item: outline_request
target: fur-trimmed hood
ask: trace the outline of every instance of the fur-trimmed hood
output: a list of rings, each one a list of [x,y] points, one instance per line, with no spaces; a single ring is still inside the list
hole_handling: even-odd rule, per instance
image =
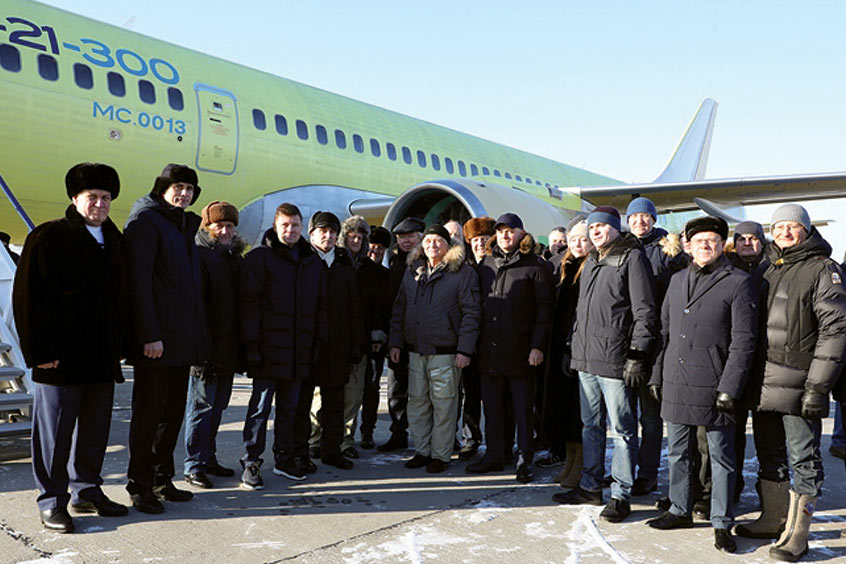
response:
[[[658,241],[658,244],[661,248],[663,253],[671,257],[674,257],[678,255],[682,252],[683,248],[680,235],[675,233],[668,233]]]
[[[532,234],[527,231],[521,240],[518,249],[520,253],[524,255],[535,254],[536,242]],[[498,246],[495,234],[488,241],[486,245],[486,255],[494,255],[495,251],[504,257],[504,253]]]
[[[465,252],[463,244],[452,244],[443,259],[442,263],[449,272],[457,272],[465,261]],[[422,267],[425,267],[427,260],[423,250],[423,246],[421,242],[408,254],[407,263],[412,270],[417,271]]]

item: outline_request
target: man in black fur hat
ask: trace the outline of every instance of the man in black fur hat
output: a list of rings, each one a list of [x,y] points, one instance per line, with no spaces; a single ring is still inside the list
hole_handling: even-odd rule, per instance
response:
[[[67,193],[72,202],[62,218],[41,224],[27,237],[16,275],[13,292],[14,312],[24,358],[32,370],[33,390],[32,461],[42,523],[48,529],[64,533],[73,532],[74,524],[67,510],[68,501],[77,513],[96,513],[102,516],[127,515],[128,508],[112,501],[102,491],[101,471],[108,439],[115,383],[123,381],[120,364],[127,321],[127,286],[123,236],[108,216],[112,200],[118,197],[120,185],[117,172],[106,164],[80,163],[69,170],[65,178]]]

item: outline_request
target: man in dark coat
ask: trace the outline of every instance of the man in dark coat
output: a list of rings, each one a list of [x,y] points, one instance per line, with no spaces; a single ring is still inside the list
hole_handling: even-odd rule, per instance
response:
[[[195,241],[200,253],[205,301],[208,321],[209,354],[206,364],[192,367],[189,384],[185,436],[186,456],[184,466],[184,475],[187,482],[202,488],[213,487],[208,475],[231,477],[235,471],[219,464],[216,455],[216,437],[223,413],[228,405],[231,395],[234,373],[243,370],[243,356],[240,341],[240,312],[239,287],[242,256],[246,243],[237,233],[238,209],[228,202],[214,201],[203,208],[201,227],[196,234]]]
[[[123,382],[120,365],[128,319],[126,270],[122,234],[108,217],[112,200],[118,197],[120,185],[117,171],[105,164],[82,163],[70,168],[65,179],[67,193],[72,201],[63,218],[41,224],[28,235],[16,273],[13,290],[13,309],[23,355],[32,372],[33,388],[32,461],[35,481],[40,493],[37,500],[42,522],[47,529],[68,533],[75,529],[66,507],[69,501],[77,512],[114,516],[125,515],[129,509],[108,499],[101,489],[103,480],[100,474],[108,440],[115,382]]]
[[[387,315],[384,309],[384,293],[387,282],[388,269],[374,263],[369,257],[369,243],[370,227],[363,216],[356,215],[346,219],[342,224],[337,246],[349,251],[355,274],[355,286],[358,292],[357,301],[361,313],[363,340],[366,344],[361,359],[352,369],[344,391],[344,437],[341,446],[341,453],[348,458],[359,458],[359,453],[354,447],[357,416],[362,404],[366,383],[373,380],[373,365],[370,354],[377,354],[384,349],[387,342]],[[365,433],[362,425],[362,447],[366,441],[372,442],[372,429],[369,438]]]
[[[337,247],[337,238],[340,231],[340,221],[332,212],[316,211],[310,219],[308,228],[312,247],[327,268],[327,305],[328,343],[319,350],[311,379],[303,381],[295,422],[295,455],[301,468],[308,473],[317,471],[309,459],[309,448],[319,449],[322,463],[342,469],[353,468],[352,461],[341,454],[344,431],[344,392],[352,367],[360,363],[363,355],[365,336],[352,259],[346,249]],[[315,386],[319,386],[319,394],[315,393]]]
[[[388,279],[389,271],[383,264],[384,254],[391,245],[391,233],[382,226],[370,226],[370,234],[369,247],[367,255],[376,268],[373,274],[373,281],[366,283],[369,289],[359,289],[363,292],[372,292],[379,297],[378,309],[381,313],[380,325],[384,334],[376,333],[371,333],[372,349],[368,351],[369,369],[365,382],[362,400],[361,433],[360,446],[365,449],[370,449],[374,448],[373,434],[377,420],[379,401],[379,392],[387,351],[386,347],[389,318],[389,305],[384,298],[388,288]]]
[[[474,269],[464,262],[464,241],[455,242],[444,227],[434,224],[426,229],[422,243],[409,256],[409,264],[393,309],[389,342],[391,359],[397,362],[402,348],[409,352],[409,421],[416,454],[404,464],[408,468],[426,467],[428,474],[446,471],[452,453],[457,419],[461,370],[469,365],[479,333],[480,307],[478,276]]]
[[[401,353],[399,362],[389,362],[390,371],[388,378],[388,406],[391,419],[391,435],[388,441],[378,447],[379,452],[387,452],[408,447],[407,435],[408,421],[407,415],[408,355],[405,351]],[[389,262],[389,271],[388,290],[386,294],[386,309],[391,312],[406,269],[408,255],[421,241],[425,224],[422,220],[409,216],[397,224],[393,229],[397,244],[391,251]]]
[[[301,235],[303,225],[301,212],[294,204],[284,203],[277,208],[273,226],[264,233],[262,245],[252,250],[246,255],[241,272],[241,338],[245,346],[248,375],[254,380],[242,434],[246,452],[242,459],[242,488],[261,489],[265,486],[260,471],[265,444],[267,425],[275,397],[276,402],[273,445],[274,473],[298,481],[307,477],[294,458],[295,432],[295,416],[302,383],[312,378],[312,367],[319,350],[328,342],[327,309],[327,273],[324,265],[312,247]]]
[[[548,345],[554,296],[551,273],[545,261],[534,253],[535,239],[524,230],[521,218],[512,212],[499,217],[495,226],[496,236],[489,241],[487,255],[479,268],[483,312],[481,334],[479,340],[479,367],[486,423],[485,434],[487,449],[484,457],[466,468],[467,472],[480,473],[502,470],[504,450],[505,389],[510,389],[517,428],[519,452],[516,479],[524,484],[533,480],[531,465],[533,457],[532,429],[533,390],[537,370],[543,361],[544,351]]]
[[[756,449],[760,466],[759,475],[763,512],[757,521],[737,528],[737,535],[763,538],[776,536],[783,525],[784,531],[770,550],[770,555],[776,559],[794,561],[808,550],[807,539],[811,520],[823,481],[823,467],[820,452],[821,418],[829,414],[828,396],[842,370],[846,353],[846,292],[843,287],[843,275],[837,263],[830,258],[831,248],[812,224],[806,209],[796,204],[785,204],[774,211],[771,222],[772,243],[766,248],[771,263],[764,276],[768,284],[766,334],[762,336],[766,357],[757,408],[759,417],[767,418],[755,430]],[[790,467],[793,471],[793,488],[788,494]]]
[[[201,222],[199,216],[185,210],[199,198],[200,189],[195,171],[185,165],[169,164],[156,179],[151,193],[137,200],[132,208],[125,228],[130,270],[131,308],[134,340],[129,358],[134,367],[134,378],[129,444],[128,491],[136,508],[145,513],[161,513],[165,510],[158,497],[171,501],[186,501],[192,499],[192,492],[177,489],[173,484],[174,468],[173,454],[185,411],[190,367],[204,363],[206,356],[206,323],[199,252],[193,240]]]
[[[687,222],[686,237],[692,244],[693,260],[689,268],[673,276],[662,307],[661,343],[649,385],[652,396],[661,402],[661,414],[668,426],[668,454],[671,508],[662,515],[646,523],[655,529],[692,528],[693,492],[693,458],[696,452],[696,428],[702,425],[706,429],[713,479],[710,516],[715,532],[715,547],[733,553],[737,546],[731,535],[733,520],[732,498],[736,468],[734,449],[734,414],[748,377],[756,349],[757,321],[757,302],[749,275],[733,266],[722,253],[728,231],[727,223],[720,218],[702,217]]]
[[[616,434],[611,473],[614,480],[611,486],[611,499],[599,516],[611,522],[620,522],[630,514],[630,500],[637,457],[637,422],[633,408],[632,393],[649,379],[647,364],[658,333],[658,319],[654,294],[654,280],[649,263],[637,238],[630,233],[621,233],[620,217],[615,207],[599,206],[587,217],[589,236],[595,248],[587,257],[581,277],[578,303],[571,347],[571,368],[579,371],[581,416],[583,424],[583,471],[579,487],[571,491],[555,494],[552,499],[565,504],[586,504],[602,505],[602,484],[604,466],[606,434],[605,424],[606,413]]]

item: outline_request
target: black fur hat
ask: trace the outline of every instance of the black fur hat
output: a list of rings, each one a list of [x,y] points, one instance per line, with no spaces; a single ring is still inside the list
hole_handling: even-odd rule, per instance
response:
[[[162,196],[171,184],[181,182],[190,184],[194,186],[193,199],[192,197],[191,204],[196,202],[201,192],[201,188],[198,184],[198,177],[196,171],[185,165],[170,163],[164,167],[163,171],[156,179],[151,193],[155,195]]]
[[[702,232],[712,232],[717,233],[721,237],[723,241],[727,241],[728,227],[726,221],[719,217],[707,216],[691,219],[685,226],[685,235],[688,241],[696,234]]]
[[[110,193],[112,200],[117,199],[120,189],[120,183],[118,175],[115,169],[110,166],[105,164],[84,162],[73,166],[67,173],[65,179],[66,188],[68,197],[72,198],[84,190],[93,189],[105,190]]]
[[[371,226],[370,243],[382,244],[385,248],[390,247],[392,238],[391,239],[391,234],[385,227],[381,226]]]

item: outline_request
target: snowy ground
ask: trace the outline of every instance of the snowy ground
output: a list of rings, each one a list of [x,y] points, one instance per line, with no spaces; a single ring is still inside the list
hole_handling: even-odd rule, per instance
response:
[[[238,489],[238,478],[216,478],[214,490],[195,490],[195,499],[185,504],[168,503],[165,515],[153,516],[131,511],[127,517],[107,519],[94,516],[76,517],[77,535],[60,535],[43,530],[38,519],[26,441],[0,440],[0,562],[33,562],[63,564],[127,562],[192,562],[403,563],[589,563],[768,562],[767,542],[739,539],[739,554],[725,555],[714,550],[711,525],[700,521],[694,529],[664,532],[651,530],[643,521],[659,514],[654,505],[657,494],[635,500],[632,516],[625,523],[613,524],[598,520],[599,507],[563,507],[550,500],[559,487],[551,481],[559,469],[536,470],[536,481],[525,486],[515,481],[514,470],[474,477],[464,472],[464,463],[454,461],[447,472],[436,476],[403,468],[402,463],[413,451],[385,454],[365,450],[353,470],[347,472],[323,466],[305,482],[295,483],[273,475],[265,462],[263,474],[267,488],[256,493]],[[811,550],[803,561],[846,562],[846,492],[843,463],[825,452],[826,486],[812,525]],[[118,387],[109,451],[104,470],[107,494],[115,500],[129,503],[124,491],[130,384]],[[232,466],[240,455],[240,426],[249,391],[249,380],[239,379],[220,436],[219,457]],[[739,521],[755,517],[757,499],[752,487],[757,462],[751,458],[744,467],[747,487],[737,511]],[[382,413],[376,442],[387,439],[387,415]],[[666,490],[666,473],[662,472],[661,490]],[[178,447],[177,467],[183,453]]]

